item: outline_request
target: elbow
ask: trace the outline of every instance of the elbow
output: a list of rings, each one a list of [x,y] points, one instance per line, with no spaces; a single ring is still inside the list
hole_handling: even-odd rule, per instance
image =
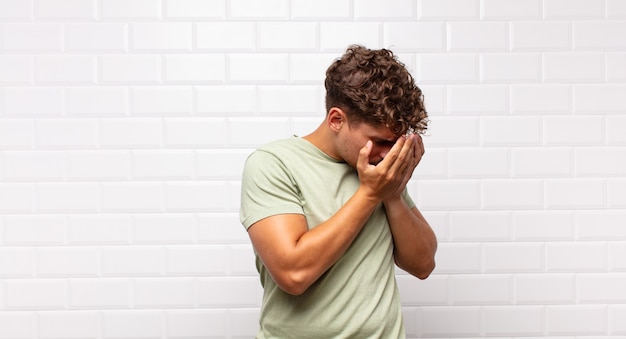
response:
[[[417,272],[415,275],[418,279],[423,280],[427,279],[435,269],[435,262],[433,259],[432,261],[423,267],[421,271]]]
[[[307,280],[302,273],[294,272],[289,272],[291,273],[286,273],[282,276],[274,279],[278,287],[286,293],[295,296],[302,295],[309,288],[312,283]]]

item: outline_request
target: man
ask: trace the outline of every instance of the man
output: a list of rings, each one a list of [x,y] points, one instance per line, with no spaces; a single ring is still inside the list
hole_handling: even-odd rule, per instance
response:
[[[423,132],[427,127],[427,114],[423,105],[422,94],[404,65],[388,50],[371,50],[357,45],[349,47],[344,55],[330,66],[326,74],[326,117],[317,129],[309,135],[276,141],[261,147],[248,157],[243,173],[240,217],[254,246],[256,262],[264,292],[258,338],[405,338],[401,307],[394,272],[394,264],[421,279],[427,278],[434,268],[434,259],[437,243],[434,233],[407,193],[406,185],[424,152],[421,136],[411,131]]]

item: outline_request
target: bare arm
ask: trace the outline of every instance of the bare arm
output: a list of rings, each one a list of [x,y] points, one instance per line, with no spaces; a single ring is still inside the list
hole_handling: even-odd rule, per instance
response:
[[[303,293],[312,284],[342,256],[361,230],[373,211],[385,198],[397,190],[403,183],[399,176],[389,174],[407,166],[395,161],[402,147],[403,141],[394,146],[385,160],[376,166],[370,165],[368,161],[372,145],[370,141],[360,151],[357,167],[359,174],[360,186],[354,195],[328,220],[309,230],[304,216],[297,214],[284,214],[268,217],[253,224],[248,230],[253,245],[268,271],[279,287],[288,293],[296,295]]]

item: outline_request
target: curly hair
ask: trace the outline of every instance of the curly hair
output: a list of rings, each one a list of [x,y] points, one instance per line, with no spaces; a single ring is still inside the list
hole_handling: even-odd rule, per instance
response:
[[[327,113],[332,107],[338,107],[345,111],[351,124],[367,123],[376,126],[383,125],[387,127],[398,136],[403,134],[410,130],[423,134],[427,128],[428,116],[423,103],[423,95],[421,89],[416,86],[413,78],[403,63],[399,61],[392,51],[386,49],[372,50],[359,45],[353,45],[348,47],[344,55],[332,63],[326,72],[325,86],[326,90],[326,109]]]

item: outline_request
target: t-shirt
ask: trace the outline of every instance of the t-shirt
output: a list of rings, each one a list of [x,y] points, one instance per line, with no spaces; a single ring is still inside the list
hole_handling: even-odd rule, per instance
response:
[[[384,209],[381,203],[375,210],[357,237],[340,259],[301,295],[295,296],[286,293],[276,285],[257,254],[256,264],[264,291],[260,317],[260,329],[256,338],[405,338],[400,301],[395,278],[392,237]],[[336,213],[356,191],[360,184],[356,170],[344,162],[335,160],[304,139],[295,137],[273,142],[259,148],[248,157],[243,173],[240,218],[246,229],[259,220],[277,214],[304,214],[310,230]],[[405,190],[404,198],[410,208],[415,205]]]

